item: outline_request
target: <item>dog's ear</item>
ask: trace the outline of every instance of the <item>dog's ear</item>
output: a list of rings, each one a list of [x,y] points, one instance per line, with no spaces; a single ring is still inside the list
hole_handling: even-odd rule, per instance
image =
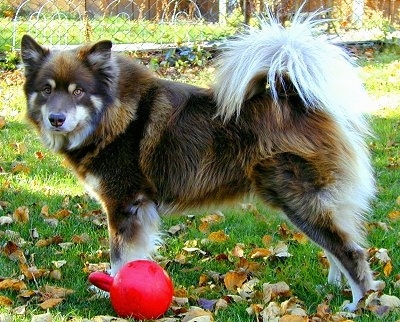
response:
[[[28,35],[23,35],[21,42],[21,57],[23,62],[25,66],[25,76],[29,77],[28,76],[36,71],[41,64],[45,58],[49,54],[49,50],[39,45],[33,38]]]
[[[112,46],[112,42],[108,40],[104,40],[96,43],[95,44],[82,47],[78,53],[78,57],[95,73],[101,75],[100,79],[108,85],[110,85],[113,83],[119,72],[119,70],[115,61],[113,58],[111,50]]]
[[[108,63],[111,58],[111,54],[112,42],[108,40],[103,40],[84,48],[83,49],[80,53],[80,56],[88,62],[90,66],[94,67],[98,66],[102,66],[104,64]]]

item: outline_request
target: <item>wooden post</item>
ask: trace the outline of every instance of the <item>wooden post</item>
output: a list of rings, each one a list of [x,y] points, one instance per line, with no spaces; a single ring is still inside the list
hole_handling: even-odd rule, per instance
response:
[[[218,6],[219,14],[218,20],[220,24],[224,25],[226,24],[227,12],[227,0],[219,0],[219,8]]]

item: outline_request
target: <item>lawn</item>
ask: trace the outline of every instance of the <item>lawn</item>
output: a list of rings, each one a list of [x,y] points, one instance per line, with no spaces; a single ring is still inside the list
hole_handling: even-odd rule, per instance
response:
[[[342,304],[350,298],[349,290],[327,285],[327,262],[320,250],[285,222],[282,216],[266,208],[256,200],[245,200],[233,207],[175,214],[164,218],[165,243],[160,249],[157,259],[166,269],[174,281],[176,300],[172,308],[167,312],[165,321],[212,321],[231,322],[261,320],[284,321],[371,321],[398,321],[400,317],[398,298],[400,294],[400,239],[400,52],[391,50],[362,61],[361,73],[372,100],[379,108],[370,115],[375,136],[369,140],[378,186],[378,195],[372,206],[371,216],[368,224],[371,265],[378,278],[386,282],[385,295],[373,293],[366,301],[365,307],[355,314],[340,314]],[[108,299],[98,297],[88,289],[87,277],[90,271],[107,268],[109,257],[105,216],[97,203],[86,194],[61,158],[44,149],[34,131],[24,121],[25,102],[22,93],[22,77],[20,72],[2,73],[0,83],[0,321],[111,321],[114,313]],[[163,70],[161,76],[201,85],[210,83],[213,67],[172,69]],[[293,316],[296,312],[307,316]]]

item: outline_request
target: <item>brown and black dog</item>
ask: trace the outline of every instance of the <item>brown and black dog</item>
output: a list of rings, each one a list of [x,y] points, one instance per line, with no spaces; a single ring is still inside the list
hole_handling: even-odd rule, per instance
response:
[[[360,111],[368,101],[355,69],[342,49],[311,34],[314,26],[320,22],[313,14],[306,19],[297,15],[290,26],[285,28],[273,19],[262,22],[262,29],[252,29],[246,34],[228,42],[218,60],[215,85],[210,88],[201,88],[160,79],[148,69],[130,58],[111,52],[112,42],[104,41],[64,51],[51,51],[41,46],[27,35],[23,37],[21,51],[25,68],[26,82],[24,88],[28,104],[27,115],[40,134],[46,146],[65,156],[78,176],[101,203],[108,215],[112,271],[113,275],[128,261],[150,257],[159,241],[159,213],[236,200],[252,193],[268,204],[281,209],[291,222],[325,250],[330,263],[329,282],[340,284],[344,274],[351,287],[354,299],[347,309],[354,310],[358,302],[369,289],[381,289],[384,282],[374,281],[362,246],[364,241],[363,220],[376,189],[365,139],[370,131]]]

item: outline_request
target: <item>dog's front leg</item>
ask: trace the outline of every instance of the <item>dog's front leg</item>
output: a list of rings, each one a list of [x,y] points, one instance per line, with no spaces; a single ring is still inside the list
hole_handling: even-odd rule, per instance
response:
[[[141,259],[150,259],[161,241],[159,230],[160,219],[157,210],[157,205],[140,194],[131,204],[121,206],[120,204],[112,206],[108,205],[107,209],[109,229],[111,264],[111,275],[114,276],[124,264],[131,261]]]

